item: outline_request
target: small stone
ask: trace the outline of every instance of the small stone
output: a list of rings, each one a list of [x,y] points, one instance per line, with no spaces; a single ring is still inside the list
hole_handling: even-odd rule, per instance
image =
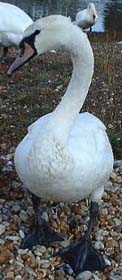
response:
[[[93,275],[94,278],[92,279],[97,280],[102,280],[95,274],[93,274]]]
[[[110,280],[121,280],[122,278],[122,272],[120,271],[121,272],[117,271],[119,272],[116,271],[115,272],[114,271],[110,277]]]
[[[94,247],[95,245],[95,249],[99,250],[100,249],[104,249],[104,244],[100,241],[96,241]]]
[[[45,269],[40,269],[39,273],[40,279],[48,279],[46,278],[47,274],[47,270]]]
[[[48,212],[44,211],[41,216],[42,218],[43,219],[47,222],[49,222],[49,218],[47,213]]]
[[[14,211],[16,213],[20,211],[21,207],[19,205],[15,205],[12,207],[12,211]]]
[[[103,256],[104,260],[107,266],[111,266],[111,263],[109,259],[104,255]]]
[[[26,269],[26,271],[30,274],[30,278],[28,279],[32,279],[31,276],[34,275],[32,276],[37,277],[36,273],[34,271],[31,267],[27,266]]]
[[[19,234],[22,239],[26,236],[25,235],[23,231],[21,230],[19,230]]]
[[[58,270],[57,272],[56,270],[55,276],[55,280],[64,280],[65,275],[63,270]]]
[[[19,241],[20,239],[20,237],[18,236],[6,236],[5,239],[12,241]]]
[[[36,256],[40,256],[38,257],[42,256],[42,253],[38,250],[34,250],[35,257]]]
[[[98,230],[95,235],[96,236],[96,240],[99,241],[103,241],[104,237],[103,236],[103,230]]]
[[[46,247],[42,245],[42,247],[41,245],[39,249],[41,253],[45,253],[46,251]]]
[[[120,241],[119,246],[120,244],[119,248],[120,246],[120,252],[122,252],[122,241]]]
[[[14,272],[10,271],[7,273],[7,279],[10,279],[13,280],[17,278],[14,278]]]
[[[122,166],[122,160],[115,160],[114,163],[114,168],[120,167],[119,168]]]
[[[73,271],[70,265],[68,264],[64,264],[63,270],[64,268],[65,273],[71,276],[72,276],[73,272]]]
[[[116,226],[120,226],[121,224],[121,220],[117,218],[114,218],[114,221]]]
[[[105,188],[106,191],[111,191],[112,187],[112,183],[113,182],[109,181],[107,183],[106,181]]]
[[[25,255],[28,251],[28,249],[18,249],[18,254],[21,255]]]
[[[9,261],[12,257],[12,255],[10,251],[9,250],[5,250],[5,251],[0,252],[0,265],[8,263]]]
[[[76,280],[89,280],[91,278],[92,274],[90,271],[85,271],[81,273],[76,277]]]
[[[20,216],[19,214],[21,220],[24,222],[26,222],[28,218],[28,216],[26,212],[25,210],[24,212],[23,208],[20,212]]]
[[[1,224],[0,225],[0,235],[2,235],[5,231],[5,226]]]
[[[0,245],[3,245],[5,242],[5,240],[0,238]]]
[[[116,181],[117,181],[118,184],[121,184],[122,182],[122,177],[120,176],[118,176]]]
[[[117,175],[114,171],[113,171],[110,177],[114,180],[113,181],[116,179]]]
[[[21,275],[17,275],[15,278],[15,280],[22,280],[22,276]]]
[[[70,244],[70,240],[66,240],[61,242],[60,243],[63,248],[67,248]]]

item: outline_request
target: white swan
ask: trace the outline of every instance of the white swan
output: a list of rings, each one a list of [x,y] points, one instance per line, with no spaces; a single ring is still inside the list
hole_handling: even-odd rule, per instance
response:
[[[93,3],[89,3],[87,9],[82,10],[77,13],[76,16],[75,20],[75,24],[79,26],[84,30],[88,28],[90,28],[90,32],[91,31],[91,27],[96,23],[98,17],[96,9],[94,4]]]
[[[33,22],[31,18],[22,10],[16,6],[11,4],[7,3],[0,2],[0,46],[4,47],[3,48],[3,55],[2,59],[5,57],[8,51],[8,47],[13,46],[19,46],[20,41],[21,41],[24,30]]]
[[[83,240],[71,247],[61,254],[63,259],[71,265],[76,274],[84,270],[102,270],[105,266],[102,256],[96,252],[90,242],[90,233],[97,216],[98,206],[104,191],[104,185],[111,173],[113,166],[113,155],[104,124],[94,116],[88,113],[84,113],[80,114],[79,112],[84,102],[90,86],[94,68],[94,59],[92,49],[85,33],[83,32],[67,18],[60,15],[42,18],[38,20],[25,31],[23,39],[20,44],[21,49],[20,54],[10,68],[8,74],[10,75],[18,68],[28,61],[37,54],[41,54],[52,49],[58,49],[62,47],[70,52],[73,64],[73,72],[71,80],[66,92],[60,103],[53,112],[40,118],[28,128],[28,133],[16,149],[15,158],[15,164],[18,175],[22,181],[34,195],[50,200],[61,201],[76,201],[88,197],[91,199],[90,220],[88,231]],[[50,231],[37,214],[37,231],[25,241],[24,246],[30,247],[37,242],[43,243],[47,243],[57,238],[54,232]],[[37,213],[38,205],[34,205]],[[35,203],[35,197],[33,199]]]

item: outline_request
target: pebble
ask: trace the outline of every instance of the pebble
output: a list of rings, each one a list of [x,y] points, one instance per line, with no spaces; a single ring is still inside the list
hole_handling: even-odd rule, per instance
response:
[[[15,280],[23,280],[21,275],[17,275],[15,278]]]
[[[5,226],[1,224],[0,225],[0,237],[5,231]]]
[[[1,238],[0,239],[0,245],[3,245],[5,242],[5,240]]]
[[[103,254],[104,260],[107,266],[111,266],[111,263],[109,259],[104,255]]]
[[[43,220],[44,219],[47,223],[49,222],[49,218],[47,213],[48,212],[44,211],[41,216]]]
[[[101,280],[97,275],[93,274],[93,279],[96,280]]]
[[[33,275],[35,278],[37,276],[33,269],[31,267],[27,266],[26,269],[26,271],[31,275],[29,276]]]
[[[15,279],[14,276],[14,272],[10,271],[7,273],[7,279],[15,280],[13,279]]]
[[[56,270],[55,276],[55,280],[64,280],[65,274],[63,270],[58,270],[57,272]]]
[[[122,160],[115,160],[114,163],[114,168],[120,167],[118,168],[122,167]]]
[[[20,214],[19,213],[20,219],[24,222],[26,222],[28,218],[28,216],[25,210],[21,209]]]
[[[120,219],[116,218],[113,219],[116,226],[120,226],[122,223],[122,221]]]
[[[70,244],[70,240],[64,240],[66,241],[61,241],[60,244],[63,248],[67,248]]]
[[[92,274],[90,271],[85,271],[81,273],[76,277],[76,280],[89,280],[91,278]]]
[[[34,253],[35,255],[40,257],[41,255],[42,257],[42,253],[38,250],[34,250]]]
[[[120,246],[120,250],[122,253],[122,242],[121,240],[119,244]]]
[[[0,252],[0,265],[8,263],[9,261],[12,257],[12,255],[10,251],[9,250],[5,250],[5,251]]]
[[[12,211],[14,211],[16,213],[20,211],[21,207],[19,205],[15,205],[12,207]]]
[[[110,177],[111,177],[111,179],[115,180],[117,178],[117,174],[113,171]]]
[[[25,255],[28,251],[28,249],[18,249],[18,251],[17,251],[19,255]]]
[[[103,230],[98,230],[95,234],[96,240],[99,241],[103,241],[104,239],[103,234]]]
[[[111,181],[108,181],[107,183],[106,181],[105,188],[106,191],[111,191],[112,190],[112,186],[113,186]]]
[[[6,236],[5,239],[7,239],[11,241],[19,241],[20,239],[20,237],[18,236]]]
[[[26,236],[25,235],[23,231],[21,230],[19,230],[19,234],[22,239]]]
[[[111,274],[113,275],[110,276],[110,280],[122,280],[122,272],[121,270],[120,275],[118,274],[117,276],[117,272]]]
[[[104,244],[100,241],[96,241],[94,247],[95,245],[95,249],[99,250],[100,249],[104,249]]]

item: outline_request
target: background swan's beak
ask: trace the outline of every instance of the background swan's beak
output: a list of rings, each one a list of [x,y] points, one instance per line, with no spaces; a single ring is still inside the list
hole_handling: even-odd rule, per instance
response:
[[[9,74],[7,75],[12,75],[15,71],[21,67],[26,63],[33,57],[37,54],[35,49],[31,47],[28,43],[24,42],[24,49],[21,49],[20,53],[13,63],[10,67],[7,73]]]

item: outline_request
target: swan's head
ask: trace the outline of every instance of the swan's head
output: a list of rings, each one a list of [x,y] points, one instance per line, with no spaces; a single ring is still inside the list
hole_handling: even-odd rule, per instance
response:
[[[39,19],[36,21],[26,29],[23,35],[23,37],[20,43],[20,51],[19,55],[11,66],[8,71],[8,75],[10,75],[23,65],[26,63],[35,56],[51,50],[54,49],[58,49],[62,47],[66,48],[70,46],[69,40],[70,36],[69,36],[72,25],[70,18],[65,17],[60,15],[53,15],[43,18]]]
[[[89,3],[88,6],[88,10],[90,15],[92,19],[94,24],[96,23],[98,17],[96,9],[94,4],[93,3]]]

